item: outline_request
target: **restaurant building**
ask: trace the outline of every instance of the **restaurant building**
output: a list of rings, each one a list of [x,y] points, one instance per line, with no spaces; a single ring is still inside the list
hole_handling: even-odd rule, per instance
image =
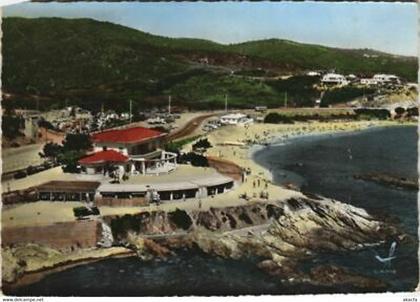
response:
[[[164,151],[163,149],[166,133],[143,127],[131,127],[133,128],[114,129],[96,133],[91,136],[94,147],[94,152],[79,160],[81,166],[83,171],[88,174],[106,174],[110,171],[116,168],[120,176],[126,173],[133,174],[152,174],[156,175],[173,171],[176,167],[176,154]]]

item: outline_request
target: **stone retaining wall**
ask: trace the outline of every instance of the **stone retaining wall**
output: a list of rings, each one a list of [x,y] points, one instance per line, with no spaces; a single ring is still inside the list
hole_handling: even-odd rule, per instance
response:
[[[101,206],[118,207],[135,207],[146,206],[150,204],[144,199],[146,198],[129,198],[131,199],[125,198],[116,198],[100,197],[95,200],[96,206],[101,207]]]
[[[19,244],[35,243],[36,244],[45,245],[52,248],[65,251],[78,249],[79,248],[87,248],[96,247],[97,242],[101,240],[102,227],[101,223],[95,220],[87,220],[83,221],[76,221],[57,223],[49,225],[24,227],[14,227],[2,228],[2,245],[7,246]]]

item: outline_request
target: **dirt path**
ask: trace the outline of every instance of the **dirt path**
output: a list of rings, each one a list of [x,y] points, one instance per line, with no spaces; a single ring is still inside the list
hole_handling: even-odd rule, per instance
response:
[[[230,161],[222,159],[212,156],[208,156],[207,158],[209,162],[209,166],[215,169],[221,174],[225,175],[239,181],[242,179],[242,168],[238,165]]]
[[[211,114],[207,114],[196,117],[192,119],[183,126],[183,127],[172,132],[167,136],[167,140],[170,141],[178,140],[184,138],[189,135],[190,135],[201,125],[203,121],[210,117],[217,115],[217,113],[209,113]]]

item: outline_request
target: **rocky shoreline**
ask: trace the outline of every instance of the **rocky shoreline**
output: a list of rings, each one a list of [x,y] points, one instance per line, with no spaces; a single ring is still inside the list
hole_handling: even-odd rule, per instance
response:
[[[2,253],[2,291],[5,293],[39,281],[50,274],[66,270],[73,267],[103,260],[108,258],[127,257],[137,255],[132,250],[121,247],[102,248],[92,249],[82,249],[73,253],[63,253],[57,250],[35,244],[27,244],[13,247],[3,248]]]
[[[378,243],[390,237],[406,240],[405,236],[394,226],[378,220],[363,210],[337,201],[313,195],[309,197],[298,192],[295,197],[287,200],[264,203],[258,202],[243,206],[212,209],[205,211],[195,211],[177,210],[172,212],[154,211],[130,215],[105,217],[104,221],[112,228],[114,247],[101,250],[122,249],[95,257],[88,257],[88,253],[77,259],[64,261],[65,257],[52,265],[24,271],[16,274],[15,279],[3,280],[3,289],[13,289],[38,281],[46,275],[75,266],[112,257],[131,256],[136,255],[145,261],[158,257],[164,259],[176,254],[179,249],[198,249],[206,254],[235,260],[251,257],[260,259],[257,267],[280,280],[294,284],[305,283],[314,285],[331,286],[337,283],[359,285],[362,290],[382,290],[387,287],[381,281],[358,275],[342,268],[329,266],[320,266],[306,273],[299,269],[300,261],[310,258],[321,252],[342,252],[361,249],[367,244]],[[55,252],[51,251],[44,256],[50,258]],[[33,250],[30,254],[32,258],[37,252]],[[341,277],[332,278],[331,273]],[[16,269],[23,263],[17,263]]]
[[[181,248],[198,249],[206,254],[231,259],[245,259],[251,257],[261,259],[258,265],[260,269],[284,281],[292,283],[306,283],[314,285],[329,286],[340,284],[347,285],[364,290],[383,290],[387,287],[383,282],[369,277],[359,275],[346,269],[335,266],[319,266],[306,273],[299,269],[300,261],[310,258],[321,252],[343,252],[361,249],[367,245],[385,241],[389,238],[398,238],[403,241],[407,239],[396,227],[375,219],[364,210],[333,200],[320,197],[316,199],[302,195],[298,197],[276,202],[254,204],[245,206],[214,209],[202,212],[184,211],[179,210],[175,213],[156,212],[110,218],[110,225],[123,225],[124,228],[116,227],[115,239],[117,244],[121,244],[134,250],[141,258],[146,260],[152,257],[168,258]],[[169,234],[154,240],[147,239],[162,232]],[[332,273],[338,277],[331,277]]]

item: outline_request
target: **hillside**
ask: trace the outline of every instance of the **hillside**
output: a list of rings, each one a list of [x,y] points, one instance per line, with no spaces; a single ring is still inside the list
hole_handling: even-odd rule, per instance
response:
[[[120,109],[127,107],[129,98],[139,107],[151,104],[163,104],[168,94],[173,95],[174,101],[181,105],[203,108],[222,106],[224,94],[228,94],[232,105],[240,107],[261,104],[276,106],[282,103],[287,86],[275,76],[297,73],[315,69],[335,69],[339,72],[371,74],[377,72],[395,73],[413,82],[416,78],[417,62],[415,58],[399,57],[368,50],[346,50],[273,39],[229,45],[224,45],[200,39],[179,39],[156,36],[115,24],[87,19],[40,18],[36,19],[14,18],[4,18],[2,23],[3,35],[3,90],[16,105],[34,108],[34,99],[39,99],[41,109],[72,103],[96,110],[104,103],[106,107],[114,107],[117,101]],[[299,106],[318,96],[316,91],[290,99],[290,104]],[[259,78],[239,75],[248,74],[260,74]]]

